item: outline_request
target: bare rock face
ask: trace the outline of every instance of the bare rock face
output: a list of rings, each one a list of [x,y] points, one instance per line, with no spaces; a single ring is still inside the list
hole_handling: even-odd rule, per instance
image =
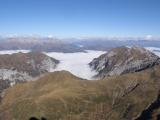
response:
[[[108,53],[104,54],[97,58],[93,59],[93,61],[89,63],[90,67],[98,72],[98,75],[95,77],[99,77],[102,78],[107,76],[120,75],[127,73],[136,72],[141,71],[145,69],[150,68],[160,63],[160,58],[153,53],[145,49],[138,46],[134,46],[130,48],[126,47],[121,47],[115,48],[109,51]]]
[[[0,79],[3,80],[9,81],[10,85],[13,85],[17,83],[18,82],[22,82],[34,79],[34,78],[39,76],[47,72],[49,72],[56,67],[59,62],[59,61],[48,56],[42,53],[36,52],[31,52],[29,53],[16,53],[11,55],[5,54],[7,55],[0,55]]]

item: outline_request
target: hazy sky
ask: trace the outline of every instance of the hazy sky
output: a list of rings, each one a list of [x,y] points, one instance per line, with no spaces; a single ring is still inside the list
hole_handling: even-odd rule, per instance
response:
[[[15,34],[22,35],[31,34],[50,35],[61,37],[68,37],[91,36],[140,36],[149,35],[158,36],[160,33],[160,0],[0,0],[0,35]]]

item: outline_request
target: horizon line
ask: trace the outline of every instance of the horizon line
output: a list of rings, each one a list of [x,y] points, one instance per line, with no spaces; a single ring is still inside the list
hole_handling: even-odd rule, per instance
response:
[[[108,36],[110,35],[102,36],[93,36],[95,35],[91,36],[93,35],[86,36],[72,37],[73,36],[69,37],[62,37],[49,34],[49,35],[32,34],[12,34],[4,35],[0,34],[0,37],[3,38],[17,38],[15,37],[19,38],[17,37],[21,38],[20,37],[24,38],[22,37],[28,38],[26,37],[30,38],[28,37],[37,38],[47,38],[62,39],[84,39],[88,40],[93,39],[93,40],[97,39],[106,40],[160,40],[160,36],[147,35],[139,36]]]

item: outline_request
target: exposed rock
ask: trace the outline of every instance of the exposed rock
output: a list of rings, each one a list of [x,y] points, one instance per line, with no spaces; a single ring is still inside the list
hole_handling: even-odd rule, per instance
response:
[[[130,48],[126,47],[121,47],[115,48],[111,50],[107,53],[100,56],[101,57],[96,58],[91,62],[89,64],[92,69],[97,71],[98,73],[97,77],[102,77],[100,78],[107,76],[119,75],[132,72],[137,72],[145,69],[150,68],[160,63],[160,58],[153,53],[145,49],[138,46],[134,46]]]
[[[8,80],[6,81],[10,81],[10,84],[11,86],[17,83],[17,81],[24,81],[33,79],[32,76],[31,77],[28,73],[24,72],[19,72],[15,69],[16,70],[4,69],[0,69],[0,76],[3,81]]]
[[[50,72],[50,70],[55,68],[59,62],[59,61],[48,56],[42,53],[36,52],[31,52],[29,53],[17,53],[10,55],[6,54],[4,55],[0,55],[0,79],[1,79],[3,83],[7,81],[9,81],[9,83],[11,86],[17,83],[26,81],[31,80],[34,78],[39,76],[47,72]],[[0,84],[0,88],[1,86],[3,84]]]

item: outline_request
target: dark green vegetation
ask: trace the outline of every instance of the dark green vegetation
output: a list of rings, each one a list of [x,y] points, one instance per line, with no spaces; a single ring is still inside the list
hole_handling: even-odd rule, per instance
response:
[[[145,117],[143,113],[145,110],[149,110],[148,114],[151,119],[155,120],[159,118],[160,114],[160,107],[152,107],[152,105],[159,101],[160,87],[160,67],[158,65],[154,67],[140,72],[127,74],[119,76],[108,77],[101,80],[90,81],[81,79],[74,76],[66,71],[50,73],[36,81],[32,81],[27,83],[18,84],[6,90],[0,105],[0,119],[7,120],[29,120],[29,118],[33,117],[39,118],[44,117],[48,120],[131,120],[135,120],[141,117]]]

